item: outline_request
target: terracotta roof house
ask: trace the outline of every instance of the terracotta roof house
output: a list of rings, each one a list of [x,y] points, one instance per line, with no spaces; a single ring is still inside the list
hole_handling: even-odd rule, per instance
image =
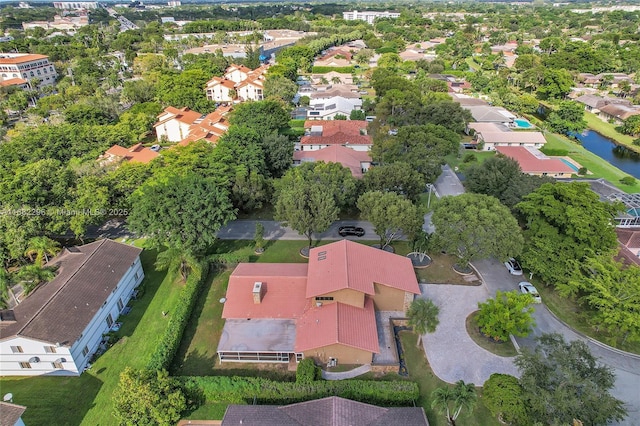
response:
[[[181,146],[185,146],[192,142],[203,140],[215,145],[219,138],[229,129],[228,115],[232,108],[231,106],[221,106],[193,124],[188,128],[188,136],[180,141],[177,145]]]
[[[351,65],[352,55],[350,51],[346,49],[338,48],[333,48],[321,57],[315,60],[313,65],[316,66],[342,67],[346,67]]]
[[[201,118],[202,114],[185,107],[180,109],[173,107],[167,107],[162,113],[158,115],[158,122],[153,125],[155,129],[158,141],[180,142],[180,141],[188,136],[189,128],[193,123]]]
[[[207,99],[218,102],[231,102],[235,100],[241,101],[252,100],[263,100],[263,86],[268,65],[264,65],[252,70],[243,65],[238,65],[232,64],[227,68],[223,77],[213,77],[206,85],[205,90]]]
[[[140,260],[140,248],[105,239],[80,246],[66,248],[46,265],[58,268],[56,278],[39,286],[20,303],[11,310],[0,311],[0,374],[5,376],[48,375],[79,375],[87,366],[91,357],[102,343],[103,337],[114,326],[120,313],[134,294],[135,288],[142,282],[144,275]]]
[[[26,407],[6,402],[0,402],[0,426],[25,426],[25,425],[21,418],[22,414],[26,411]]]
[[[311,357],[322,363],[339,361],[348,364],[371,364],[374,355],[380,351],[375,311],[404,311],[420,291],[411,262],[408,258],[346,240],[311,249],[308,264],[239,264],[230,277],[222,316],[226,321],[217,351],[221,362],[286,362]]]
[[[294,161],[294,165],[299,165],[305,162],[313,162],[320,161],[338,163],[350,169],[353,176],[360,179],[369,168],[372,161],[371,157],[367,151],[359,151],[339,145],[332,145],[318,150],[308,151],[294,151],[293,157]]]
[[[423,407],[401,407],[385,408],[333,396],[325,398],[282,406],[256,405],[229,405],[222,420],[222,426],[320,426],[429,426]]]
[[[16,79],[21,79],[29,81],[36,79],[39,81],[39,85],[48,85],[55,84],[57,75],[54,65],[50,62],[48,56],[37,54],[15,53],[8,53],[0,52],[0,81]]]
[[[143,147],[141,143],[138,143],[129,148],[125,148],[119,145],[115,145],[108,149],[100,158],[101,164],[107,164],[116,161],[137,162],[146,164],[158,156],[158,153],[146,147]]]
[[[16,86],[22,89],[28,89],[29,87],[29,83],[27,80],[20,78],[11,78],[4,80],[0,81],[0,87],[5,87]]]
[[[548,176],[559,178],[569,178],[574,173],[578,172],[575,170],[561,160],[556,158],[550,158],[546,156],[538,150],[534,148],[519,146],[498,146],[494,149],[500,153],[517,161],[523,172],[531,175]]]
[[[367,135],[367,128],[368,122],[363,120],[327,120],[321,121],[309,120],[304,123],[305,135],[300,139],[300,144],[296,149],[304,151],[309,151],[318,150],[333,145],[342,145],[358,151],[370,151],[373,142],[371,136]]]

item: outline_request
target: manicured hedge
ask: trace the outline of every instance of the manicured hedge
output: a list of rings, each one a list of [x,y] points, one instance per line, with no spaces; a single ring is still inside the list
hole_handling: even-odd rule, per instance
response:
[[[298,363],[296,374],[296,382],[304,384],[312,383],[320,378],[320,368],[316,366],[315,361],[311,358],[306,358]]]
[[[409,381],[375,381],[355,380],[327,381],[321,380],[305,384],[288,382],[280,382],[251,377],[221,377],[207,376],[205,377],[180,377],[188,391],[193,394],[200,394],[207,403],[221,402],[232,403],[252,403],[255,399],[258,404],[276,404],[280,405],[318,399],[330,396],[337,396],[366,403],[384,406],[402,406],[411,405],[419,396],[419,391],[417,383]]]
[[[148,369],[155,370],[168,369],[176,354],[181,341],[184,330],[190,318],[194,305],[207,277],[208,265],[203,265],[202,268],[203,273],[201,278],[194,275],[189,276],[186,283],[181,292],[179,299],[172,313],[164,334],[160,339],[153,354],[147,366]]]
[[[542,147],[541,150],[545,155],[552,156],[567,156],[568,154],[568,150],[564,149],[547,149],[544,147]]]
[[[319,66],[315,66],[313,67],[312,68],[312,73],[319,74],[324,74],[333,71],[340,73],[346,73],[351,74],[354,70],[354,66],[342,67]]]

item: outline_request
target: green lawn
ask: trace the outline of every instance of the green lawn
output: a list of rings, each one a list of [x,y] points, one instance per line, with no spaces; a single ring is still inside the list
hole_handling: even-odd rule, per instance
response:
[[[545,145],[545,149],[557,150],[555,149],[567,150],[569,156],[584,167],[586,167],[591,174],[586,175],[587,178],[604,178],[623,191],[629,193],[640,192],[640,180],[636,180],[635,185],[624,185],[620,183],[620,179],[629,175],[584,148],[580,145],[571,141],[566,137],[551,133],[544,134],[548,142]]]
[[[496,155],[495,151],[487,151],[467,150],[463,150],[461,155],[455,154],[451,154],[445,157],[445,161],[451,168],[455,170],[455,166],[462,170],[472,165],[479,164]],[[476,161],[463,162],[464,157],[469,153],[475,157]]]
[[[423,349],[416,346],[417,337],[413,332],[403,331],[400,335],[410,379],[418,383],[420,390],[420,400],[416,403],[424,408],[431,426],[447,426],[448,424],[444,416],[431,408],[431,393],[439,387],[452,386],[441,380],[433,373],[426,359]],[[468,426],[492,426],[499,425],[498,421],[492,417],[490,413],[481,400],[481,388],[476,388],[479,394],[478,402],[474,411],[469,415],[468,413],[462,414],[458,419],[457,424]]]
[[[634,137],[620,133],[616,130],[616,126],[607,122],[603,121],[596,115],[585,110],[585,119],[589,128],[596,131],[606,137],[614,140],[618,143],[624,145],[637,152],[640,152],[640,147],[633,145]]]
[[[142,297],[133,302],[131,313],[118,319],[123,325],[117,335],[122,338],[104,354],[94,362],[92,368],[78,377],[64,377],[4,378],[0,380],[3,392],[12,392],[16,403],[28,406],[23,418],[26,424],[50,424],[52,419],[56,419],[56,424],[66,424],[107,425],[116,424],[112,414],[112,396],[117,386],[120,372],[127,366],[139,369],[146,364],[170,316],[182,285],[165,272],[156,271],[153,265],[157,254],[156,250],[146,250],[142,253],[141,258],[146,277],[144,281],[145,291]],[[167,317],[162,316],[162,311],[169,312]]]
[[[416,274],[419,282],[435,284],[480,285],[479,280],[471,282],[465,280],[463,276],[453,271],[453,264],[457,262],[458,258],[451,255],[439,254],[429,254],[432,259],[432,263],[427,268],[416,269]]]

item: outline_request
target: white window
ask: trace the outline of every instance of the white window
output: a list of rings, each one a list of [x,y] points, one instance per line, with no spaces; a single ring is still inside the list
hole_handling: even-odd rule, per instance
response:
[[[124,306],[122,300],[119,298],[117,302],[118,310],[121,311],[122,311],[122,310]]]
[[[21,368],[24,369],[31,369],[31,366],[29,362],[21,362],[19,363]]]
[[[54,346],[44,346],[44,349],[46,353],[56,353],[56,347]]]
[[[64,368],[62,363],[60,362],[52,362],[52,367],[55,369],[62,369]]]
[[[113,325],[113,320],[111,316],[111,314],[108,314],[106,318],[106,322],[109,328]]]
[[[23,350],[21,346],[11,346],[11,349],[12,353],[23,353]]]
[[[87,355],[89,351],[88,347],[86,346],[85,346],[82,351],[82,355],[84,356],[88,356]]]

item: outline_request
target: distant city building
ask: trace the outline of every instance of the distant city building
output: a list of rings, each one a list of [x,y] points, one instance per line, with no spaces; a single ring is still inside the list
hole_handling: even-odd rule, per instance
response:
[[[181,1],[177,0],[171,0],[173,1],[168,1],[168,6],[171,7],[176,7],[181,6]]]
[[[46,29],[67,30],[74,30],[89,24],[88,16],[85,15],[81,16],[67,16],[63,17],[56,14],[52,22],[44,21],[23,22],[22,25],[24,30],[40,27]]]
[[[22,79],[30,81],[38,79],[42,85],[50,85],[55,83],[57,75],[55,68],[49,61],[48,56],[36,54],[14,53],[0,53],[0,82],[13,79]]]
[[[343,20],[361,20],[365,21],[370,24],[373,24],[376,18],[398,18],[401,13],[385,11],[383,12],[367,11],[363,11],[359,12],[356,10],[349,12],[343,12]]]
[[[24,9],[33,8],[28,4],[30,3],[24,2],[20,2],[18,8]]]
[[[97,9],[99,3],[95,2],[54,2],[54,8],[66,10],[92,9]]]

